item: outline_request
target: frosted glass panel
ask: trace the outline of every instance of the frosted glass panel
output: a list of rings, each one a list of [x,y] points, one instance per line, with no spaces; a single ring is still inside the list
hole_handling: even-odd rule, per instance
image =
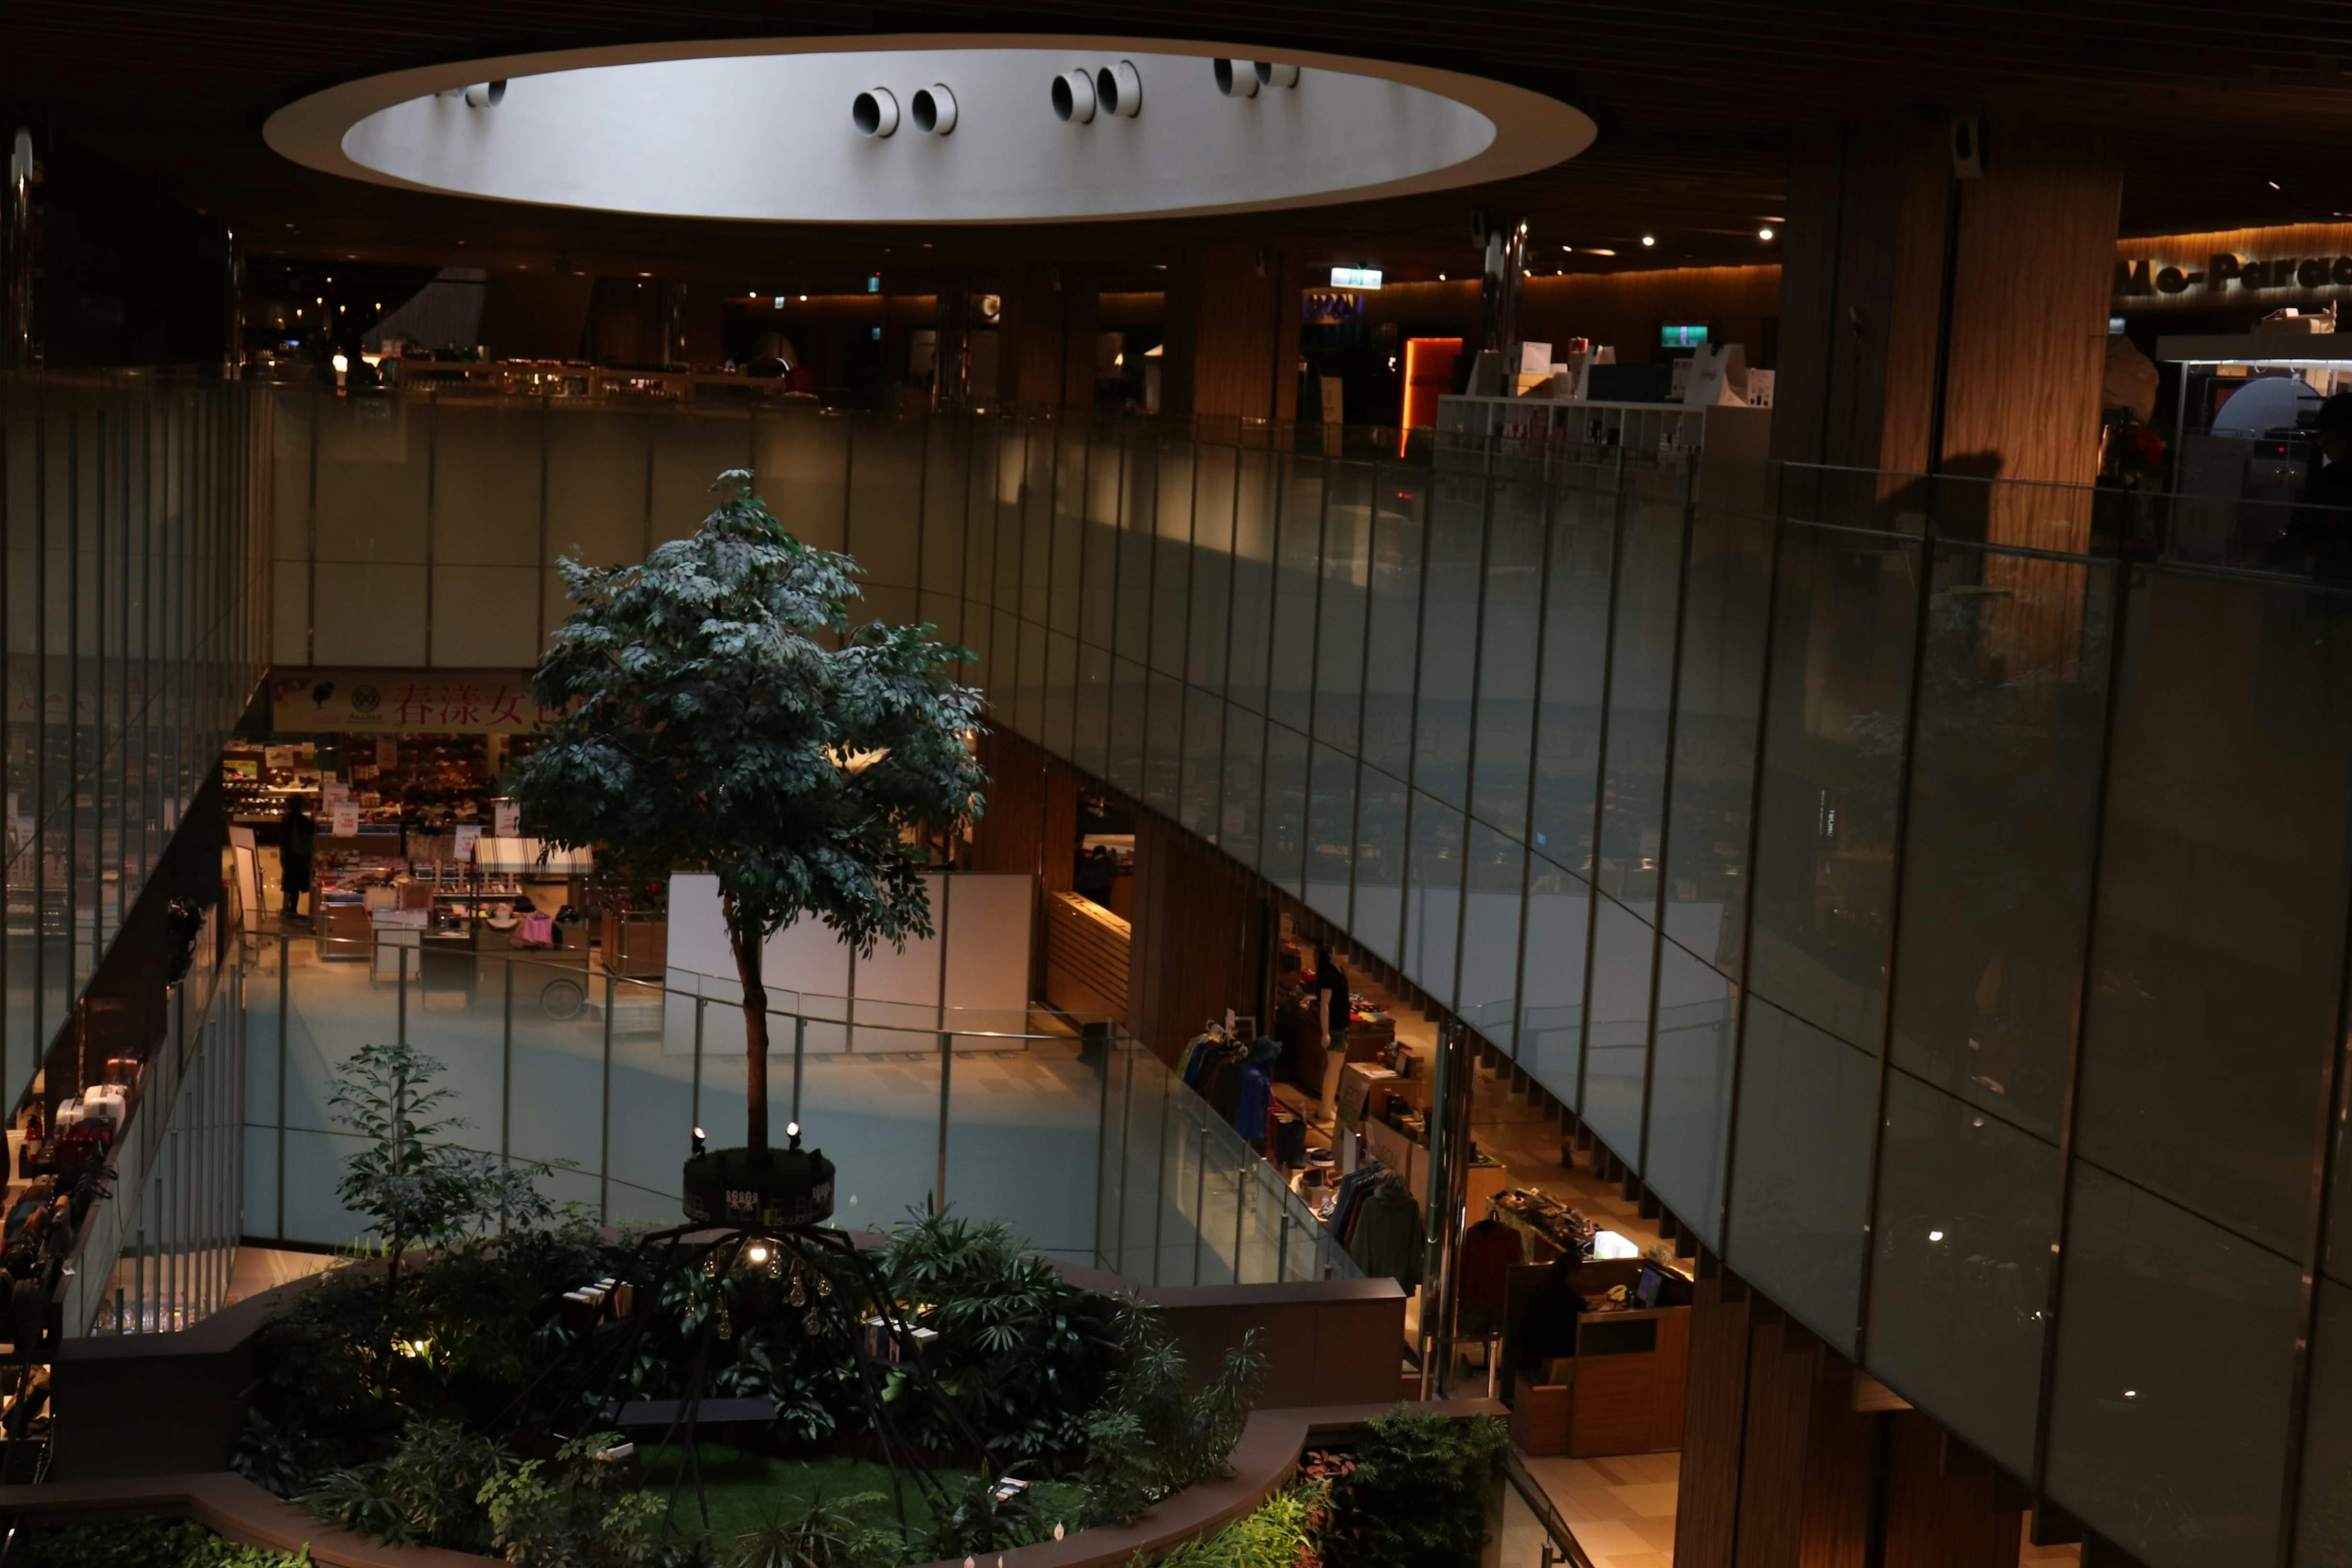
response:
[[[721,500],[710,488],[722,471],[751,468],[752,450],[750,417],[746,415],[696,412],[691,415],[656,416],[650,421],[654,443],[651,476],[651,534],[656,542],[691,535]]]
[[[334,605],[334,614],[320,614],[314,642],[316,661],[321,665],[421,667],[426,660],[426,568],[423,565],[360,565],[322,561],[315,569],[317,598],[321,605]]]
[[[432,663],[438,667],[519,668],[537,666],[540,652],[539,609],[535,597],[543,574],[530,567],[437,565],[433,569]]]
[[[445,398],[436,402],[433,515],[433,560],[436,565],[533,566],[541,562],[542,437],[549,416],[541,406],[471,403]]]
[[[551,409],[548,431],[548,507],[547,544],[551,556],[574,558],[591,565],[608,566],[641,561],[647,548],[648,416],[557,405]]]

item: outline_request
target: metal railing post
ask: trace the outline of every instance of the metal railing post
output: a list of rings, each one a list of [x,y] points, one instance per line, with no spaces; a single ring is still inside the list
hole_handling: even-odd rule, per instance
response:
[[[1204,1121],[1197,1131],[1195,1202],[1192,1215],[1195,1231],[1192,1284],[1200,1284],[1202,1248],[1205,1237],[1205,1213],[1204,1205],[1207,1144],[1209,1130]]]

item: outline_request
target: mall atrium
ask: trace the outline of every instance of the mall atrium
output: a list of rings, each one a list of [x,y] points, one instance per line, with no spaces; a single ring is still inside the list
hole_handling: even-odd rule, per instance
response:
[[[1360,1568],[2333,1568],[2352,1559],[2352,466],[2350,5],[1803,7],[1776,0],[998,5],[24,0],[0,34],[0,655],[7,900],[0,961],[0,1563],[1121,1568],[1137,1562]]]

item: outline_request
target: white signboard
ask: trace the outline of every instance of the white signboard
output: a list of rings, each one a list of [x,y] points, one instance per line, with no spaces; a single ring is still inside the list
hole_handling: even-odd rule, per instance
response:
[[[513,838],[519,837],[519,808],[514,803],[501,802],[494,805],[494,836],[500,838]]]
[[[470,863],[474,857],[476,844],[481,836],[481,829],[478,824],[459,824],[454,828],[454,858],[459,863]]]
[[[357,836],[359,828],[359,811],[355,804],[346,800],[334,805],[332,812],[331,835],[338,837],[352,837]]]

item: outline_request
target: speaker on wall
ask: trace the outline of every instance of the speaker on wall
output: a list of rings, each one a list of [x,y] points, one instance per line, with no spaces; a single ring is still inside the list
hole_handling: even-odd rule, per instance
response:
[[[1956,179],[1979,178],[1984,173],[1982,117],[1979,113],[1971,112],[1954,117],[1949,127],[1953,174]]]

